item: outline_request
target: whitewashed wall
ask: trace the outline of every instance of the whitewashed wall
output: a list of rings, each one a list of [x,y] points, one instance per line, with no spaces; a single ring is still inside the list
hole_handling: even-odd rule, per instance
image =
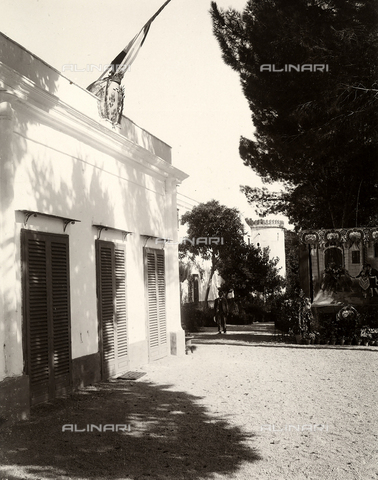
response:
[[[133,365],[148,360],[146,346],[146,310],[143,259],[143,246],[156,247],[146,236],[167,237],[177,240],[176,186],[188,176],[172,166],[169,146],[123,117],[121,126],[114,128],[98,116],[97,99],[88,92],[73,84],[39,59],[4,36],[0,35],[0,202],[2,216],[0,226],[0,270],[2,281],[0,288],[0,381],[6,377],[21,375],[23,370],[20,232],[22,228],[53,233],[63,233],[62,220],[46,216],[31,216],[26,225],[21,210],[28,210],[80,220],[67,226],[66,232],[69,236],[71,285],[72,359],[98,352],[98,328],[96,304],[95,240],[99,232],[92,224],[101,224],[133,233],[125,238],[119,230],[103,231],[100,239],[126,243],[127,281],[127,301],[130,348],[137,344],[138,356]],[[181,332],[177,249],[169,248],[166,253],[167,332]]]

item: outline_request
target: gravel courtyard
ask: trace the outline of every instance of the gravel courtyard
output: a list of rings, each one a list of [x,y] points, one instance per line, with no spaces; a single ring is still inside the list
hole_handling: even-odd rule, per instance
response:
[[[250,327],[229,327],[228,335],[217,335],[214,328],[193,335],[193,352],[182,358],[169,357],[139,369],[146,374],[136,381],[118,380],[99,384],[64,400],[34,408],[30,420],[12,426],[4,425],[0,430],[2,444],[0,475],[1,480],[42,479],[163,479],[174,480],[187,479],[332,480],[378,479],[378,367],[378,347],[295,345],[277,342],[267,325],[260,324]],[[128,424],[128,431],[84,432],[61,431],[67,423],[85,431],[87,425]]]

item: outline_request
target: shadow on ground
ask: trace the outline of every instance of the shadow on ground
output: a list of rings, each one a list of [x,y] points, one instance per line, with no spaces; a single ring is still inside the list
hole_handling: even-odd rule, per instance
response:
[[[284,335],[279,330],[275,329],[274,323],[256,323],[249,325],[227,325],[227,334],[217,334],[217,327],[204,327],[198,332],[189,334],[193,337],[193,343],[230,344],[236,343],[247,344],[272,343],[280,343],[293,344],[293,337],[288,335]]]
[[[142,381],[133,382],[120,380],[102,383],[91,389],[75,394],[68,399],[57,400],[54,404],[33,407],[31,420],[4,427],[0,431],[4,443],[0,457],[0,478],[9,480],[34,479],[165,479],[172,480],[213,478],[214,474],[231,475],[245,462],[254,462],[261,458],[251,446],[253,435],[244,433],[240,428],[230,425],[227,421],[214,417],[198,402],[202,398],[171,390],[168,385],[157,385]],[[82,432],[62,431],[62,426],[67,424],[77,425],[77,429],[87,429],[87,425],[121,424],[130,425],[130,432]]]
[[[227,334],[218,334],[216,327],[212,328],[208,327],[201,328],[201,332],[191,333],[192,338],[193,352],[195,349],[195,345],[207,344],[208,345],[237,345],[244,346],[267,347],[301,348],[308,349],[342,349],[359,351],[364,350],[374,351],[378,352],[378,348],[373,346],[331,345],[309,345],[297,344],[294,337],[289,335],[285,335],[274,327],[274,323],[258,323],[260,324],[242,325],[229,325],[227,328]]]

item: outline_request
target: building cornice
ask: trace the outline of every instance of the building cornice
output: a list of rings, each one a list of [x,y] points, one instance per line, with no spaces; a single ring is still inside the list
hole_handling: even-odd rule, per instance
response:
[[[180,183],[189,176],[160,157],[132,141],[111,127],[110,123],[100,119],[96,120],[83,112],[63,101],[59,97],[40,87],[28,78],[0,62],[0,94],[13,104],[13,99],[31,110],[46,124],[61,131],[65,130],[71,135],[76,136],[90,144],[94,145],[119,158],[142,166],[153,174],[162,176],[164,178],[173,177]],[[92,109],[97,115],[97,98],[90,93],[82,90],[74,84],[73,87],[79,89],[81,95],[87,95],[86,102],[93,102]]]

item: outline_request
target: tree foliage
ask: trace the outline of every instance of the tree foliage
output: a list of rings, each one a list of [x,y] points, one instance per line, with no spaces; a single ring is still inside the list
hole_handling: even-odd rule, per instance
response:
[[[210,275],[206,292],[205,301],[207,301],[209,293],[212,277],[217,270],[222,257],[226,257],[230,251],[240,246],[244,241],[244,228],[237,209],[224,206],[214,199],[206,203],[202,203],[196,206],[190,211],[185,213],[180,221],[182,225],[187,224],[187,240],[182,241],[179,246],[179,251],[181,256],[188,255],[193,262],[198,255],[206,260],[210,260],[211,264]]]
[[[299,262],[299,237],[295,232],[291,231],[285,231],[285,248],[286,270],[286,289],[285,291],[287,298],[295,298],[296,294],[300,291]]]
[[[271,193],[268,189],[258,189],[245,186],[243,190],[250,202],[258,205],[261,214],[280,212],[288,216],[291,222],[302,227],[322,227],[326,228],[372,224],[377,221],[378,201],[377,127],[378,105],[377,57],[378,51],[378,8],[375,0],[358,1],[354,0],[249,0],[242,14],[232,9],[221,10],[212,1],[211,10],[214,32],[222,51],[224,61],[239,73],[243,90],[249,104],[255,129],[254,139],[241,138],[239,151],[244,163],[254,169],[265,182],[283,182],[282,192]],[[290,65],[328,65],[328,71],[277,72],[261,70],[261,65],[274,65],[277,69]]]
[[[221,259],[218,269],[221,276],[224,280],[224,288],[227,290],[233,290],[236,298],[247,298],[252,294],[259,293],[272,294],[281,288],[284,284],[283,278],[279,276],[279,271],[277,267],[278,258],[269,259],[269,249],[262,249],[253,245],[248,245],[244,243],[229,253],[227,257]]]
[[[244,234],[244,227],[240,217],[239,211],[235,208],[231,208],[221,205],[217,200],[212,200],[206,203],[202,203],[194,207],[191,211],[187,212],[182,216],[181,223],[183,225],[187,224],[187,237],[188,241],[181,242],[180,247],[180,252],[184,254],[188,252],[194,256],[198,255],[207,260],[217,260],[220,256],[221,252],[232,249],[234,246],[243,242]],[[206,239],[206,241],[201,241],[198,239]]]
[[[263,292],[265,287],[272,290],[279,287],[282,282],[276,267],[277,261],[269,259],[269,252],[245,243],[244,238],[244,227],[237,209],[224,206],[217,201],[213,200],[206,203],[202,203],[183,215],[181,223],[187,225],[187,235],[188,241],[182,241],[179,246],[180,256],[188,255],[194,262],[197,256],[211,261],[210,275],[206,293],[205,301],[207,301],[212,278],[216,270],[220,274],[224,282],[224,289],[229,291],[233,290],[237,296],[246,296],[254,291]],[[207,239],[206,243],[201,239]]]

